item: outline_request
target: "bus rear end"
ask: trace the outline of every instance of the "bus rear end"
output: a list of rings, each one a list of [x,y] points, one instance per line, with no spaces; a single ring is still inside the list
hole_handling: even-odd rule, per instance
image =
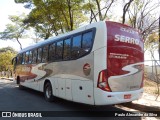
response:
[[[106,24],[107,31],[106,54],[106,69],[103,70],[99,72],[97,83],[97,88],[95,95],[95,96],[99,98],[95,98],[95,104],[101,105],[102,104],[113,104],[129,102],[140,98],[143,92],[143,66],[144,58],[143,45],[143,41],[138,32],[134,29],[130,27],[123,24],[112,22],[107,21]]]

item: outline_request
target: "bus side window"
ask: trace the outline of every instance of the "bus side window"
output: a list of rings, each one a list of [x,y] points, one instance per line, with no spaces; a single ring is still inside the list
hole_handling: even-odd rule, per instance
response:
[[[48,46],[49,45],[43,47],[43,53],[42,62],[47,62],[48,58]]]
[[[22,64],[23,56],[23,54],[19,54],[17,58],[18,58],[17,61],[18,64]]]
[[[63,46],[63,41],[59,41],[58,43],[57,41],[56,52],[56,60],[62,60]]]
[[[32,63],[36,63],[37,61],[37,50],[36,48],[33,52],[33,58]]]
[[[72,46],[71,54],[71,58],[74,59],[78,58],[80,56],[81,44],[81,35],[80,35],[73,37]]]
[[[29,62],[29,53],[31,52],[27,51],[25,57],[25,64],[28,64]]]
[[[63,57],[64,60],[69,60],[70,58],[70,51],[71,43],[71,39],[66,39],[65,41],[64,39],[64,44]]]
[[[56,44],[54,43],[50,45],[49,46],[49,61],[54,61],[55,59],[55,50]]]
[[[42,48],[38,48],[38,53],[37,62],[40,63],[41,63],[42,59]]]
[[[19,63],[20,55],[16,55],[18,56],[15,58],[17,58],[17,62],[16,62],[18,66]]]
[[[21,54],[23,55],[22,60],[22,64],[25,64],[25,55],[26,53]]]
[[[82,47],[82,55],[83,55],[88,52],[89,52],[92,46],[92,39],[93,33],[92,32],[88,32],[83,34]]]
[[[29,56],[29,62],[27,63],[31,64],[32,62],[32,56],[33,58],[32,54],[33,56],[32,51],[30,51]]]

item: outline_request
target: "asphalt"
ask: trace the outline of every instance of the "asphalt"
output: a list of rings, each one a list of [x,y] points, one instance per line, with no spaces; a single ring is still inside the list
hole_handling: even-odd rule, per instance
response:
[[[155,101],[155,96],[145,93],[143,95],[141,99],[131,102],[133,103],[114,105],[116,106],[103,106],[97,107],[89,106],[81,104],[75,103],[60,99],[57,98],[56,102],[52,103],[44,102],[44,99],[43,94],[29,89],[20,91],[18,88],[18,87],[12,80],[12,78],[8,78],[10,79],[5,80],[7,79],[0,80],[0,111],[4,110],[6,111],[11,110],[9,111],[87,111],[106,111],[111,114],[113,113],[110,111],[124,112],[128,111],[135,112],[140,112],[149,113],[152,118],[157,114],[160,116],[160,98],[157,99],[157,101]],[[124,119],[126,120],[135,119],[135,118],[131,117],[132,118]],[[118,119],[122,119],[122,117],[120,118],[115,118]],[[157,117],[155,118],[160,119],[160,117]],[[136,119],[136,120],[140,118],[135,117],[137,118]],[[58,117],[59,119],[61,115]],[[61,114],[63,112],[59,113]],[[113,118],[111,119],[116,119],[114,118]],[[98,117],[94,118],[95,119]]]

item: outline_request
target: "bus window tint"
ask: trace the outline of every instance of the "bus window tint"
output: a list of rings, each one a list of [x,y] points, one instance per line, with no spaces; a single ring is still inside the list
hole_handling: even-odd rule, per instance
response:
[[[48,45],[44,47],[43,48],[43,53],[42,62],[47,62],[48,58]]]
[[[23,54],[19,54],[17,58],[17,62],[18,64],[22,64]]]
[[[29,64],[32,63],[32,51],[30,51],[29,56],[29,63],[28,61]]]
[[[25,64],[25,53],[23,53],[22,64]]]
[[[56,54],[56,60],[61,60],[62,58],[63,46],[63,41],[59,41],[58,43],[57,41]]]
[[[49,48],[49,61],[54,61],[55,59],[55,48],[56,44],[54,43],[50,45]]]
[[[25,60],[25,64],[28,64],[29,60],[29,53],[31,52],[27,51],[26,53]]]
[[[84,54],[90,50],[92,45],[92,32],[88,32],[84,34],[83,35],[82,45],[83,51],[82,50],[83,53],[81,54]]]
[[[40,63],[42,59],[42,48],[38,48],[38,53],[37,62]]]
[[[63,59],[66,60],[70,59],[70,49],[71,43],[71,39],[68,39],[64,40],[64,48],[63,55]]]
[[[81,35],[79,35],[74,37],[73,38],[72,46],[71,57],[73,59],[75,59],[79,57],[81,48]]]
[[[36,48],[33,52],[33,59],[32,63],[36,63],[37,59],[37,50]]]

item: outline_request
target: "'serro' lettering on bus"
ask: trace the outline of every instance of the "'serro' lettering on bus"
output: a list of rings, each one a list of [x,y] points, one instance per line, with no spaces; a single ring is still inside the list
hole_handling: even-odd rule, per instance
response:
[[[132,44],[139,45],[139,40],[137,39],[126,36],[117,34],[116,33],[114,41],[115,40],[116,41],[128,43]]]

